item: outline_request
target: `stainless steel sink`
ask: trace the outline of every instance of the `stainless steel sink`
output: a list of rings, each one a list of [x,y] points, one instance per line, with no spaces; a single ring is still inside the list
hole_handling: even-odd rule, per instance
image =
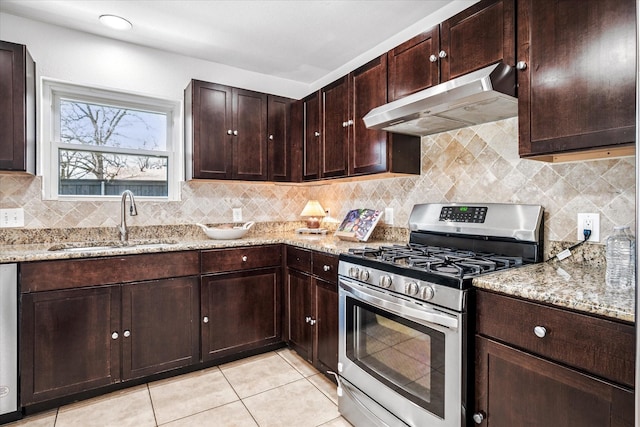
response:
[[[52,246],[47,250],[51,251],[78,252],[95,252],[108,250],[133,248],[138,249],[149,249],[174,245],[179,242],[175,240],[131,240],[126,242],[116,241],[102,241],[80,242],[74,242],[57,244]]]

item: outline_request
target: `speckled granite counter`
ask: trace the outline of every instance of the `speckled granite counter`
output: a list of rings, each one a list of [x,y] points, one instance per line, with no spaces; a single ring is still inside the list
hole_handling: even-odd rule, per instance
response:
[[[281,232],[234,240],[222,240],[196,239],[174,240],[175,243],[163,244],[152,248],[146,243],[161,242],[168,240],[131,240],[131,246],[72,252],[64,251],[50,251],[49,248],[56,245],[50,243],[15,245],[0,245],[0,263],[24,262],[48,260],[111,256],[173,251],[227,248],[256,245],[284,243],[300,247],[336,254],[348,251],[349,248],[369,246],[375,246],[394,243],[389,241],[370,241],[365,243],[357,242],[342,241],[332,235],[304,235],[287,232]],[[402,244],[407,243],[399,241],[397,243]],[[137,241],[141,244],[136,246]]]
[[[553,305],[634,323],[635,292],[633,288],[614,289],[606,285],[604,267],[598,267],[566,262],[552,261],[485,275],[473,279],[474,286]]]
[[[474,286],[537,301],[634,323],[634,289],[609,289],[605,284],[603,266],[594,266],[581,262],[553,261],[486,275],[474,279]],[[137,246],[73,252],[47,250],[55,243],[23,244],[10,244],[0,245],[0,263],[21,262],[106,256],[173,251],[239,247],[243,246],[282,243],[335,254],[345,252],[350,248],[368,246],[374,247],[384,244],[405,244],[409,237],[391,230],[380,234],[377,239],[365,243],[341,241],[331,235],[301,235],[287,230],[253,233],[240,240],[210,240],[193,227],[177,230],[170,234],[164,234],[152,229],[139,232],[131,242],[142,239],[144,244],[159,236],[175,242],[154,247]],[[105,236],[83,233],[83,241],[101,240]],[[65,235],[56,235],[56,239],[64,240]],[[64,241],[75,241],[71,238]]]

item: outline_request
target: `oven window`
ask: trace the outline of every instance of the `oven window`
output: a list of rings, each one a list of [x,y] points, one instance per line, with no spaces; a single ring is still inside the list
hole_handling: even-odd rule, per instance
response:
[[[444,418],[445,350],[445,335],[441,332],[384,311],[360,301],[347,298],[347,319],[346,349],[347,357],[371,375],[398,393],[437,416]]]

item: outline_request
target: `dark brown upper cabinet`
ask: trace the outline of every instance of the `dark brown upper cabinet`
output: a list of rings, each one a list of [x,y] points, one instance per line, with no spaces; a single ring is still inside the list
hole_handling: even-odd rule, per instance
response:
[[[362,119],[371,109],[387,103],[387,55],[382,55],[323,88],[305,99],[304,163],[305,167],[304,180],[352,176],[384,172],[392,172],[420,174],[420,138],[389,134],[384,131],[367,129]]]
[[[483,0],[440,24],[424,32],[405,42],[388,52],[389,64],[389,101],[394,101],[408,95],[493,64],[500,62],[515,66],[515,0]]]
[[[291,128],[290,124],[292,99],[268,95],[267,97],[268,107],[267,121],[268,141],[268,181],[292,181],[292,147],[290,134]]]
[[[633,153],[636,114],[635,109],[636,74],[636,2],[615,0],[553,1],[518,0],[518,63],[522,69],[518,71],[519,99],[519,152],[522,157],[535,157],[542,160],[569,160],[580,151],[577,158],[604,157],[608,155]]]
[[[194,80],[192,81],[185,91],[185,134],[187,159],[186,166],[186,178],[253,180],[267,180],[268,174],[267,94]]]
[[[9,171],[25,172],[35,174],[35,143],[36,129],[35,118],[36,114],[35,89],[35,64],[25,45],[0,41],[0,170]]]
[[[303,99],[303,125],[302,164],[302,180],[314,180],[320,178],[321,131],[321,113],[320,92],[315,92]]]

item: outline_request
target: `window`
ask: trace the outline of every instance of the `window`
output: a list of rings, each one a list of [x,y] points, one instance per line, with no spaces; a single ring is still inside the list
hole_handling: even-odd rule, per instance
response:
[[[169,200],[177,200],[180,180],[182,172],[179,145],[179,126],[177,122],[179,103],[145,96],[85,87],[50,81],[45,81],[43,85],[43,97],[47,106],[43,111],[43,160],[46,199],[101,199],[118,196],[128,188],[138,197]]]

